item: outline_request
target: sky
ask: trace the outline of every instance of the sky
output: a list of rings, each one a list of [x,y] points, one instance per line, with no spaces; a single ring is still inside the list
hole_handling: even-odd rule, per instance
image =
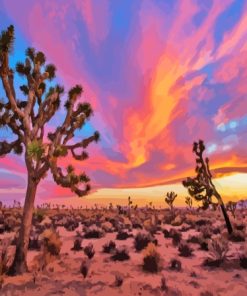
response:
[[[195,159],[192,153],[192,143],[200,139],[204,140],[207,148],[206,153],[209,158],[215,181],[224,199],[235,200],[246,197],[247,183],[247,48],[247,0],[153,0],[117,0],[113,1],[101,0],[58,0],[54,1],[44,0],[0,0],[0,31],[13,24],[16,30],[15,48],[11,60],[11,66],[24,59],[25,48],[31,46],[44,52],[49,62],[54,63],[57,68],[57,81],[65,86],[66,91],[77,83],[83,85],[84,92],[80,100],[90,102],[94,110],[94,115],[82,130],[76,133],[76,140],[90,135],[97,129],[101,135],[101,141],[88,147],[89,159],[80,163],[68,157],[61,161],[62,165],[74,164],[78,170],[86,171],[91,180],[92,192],[88,197],[80,200],[69,191],[56,185],[50,175],[40,184],[37,194],[37,201],[42,202],[52,201],[56,203],[81,204],[86,202],[127,200],[128,195],[140,202],[146,203],[150,201],[164,203],[165,192],[176,189],[180,196],[178,202],[182,204],[186,191],[181,184],[181,180],[188,176],[194,176]],[[23,200],[26,188],[26,171],[23,159],[13,154],[0,159],[0,200],[8,202],[14,199]],[[61,109],[46,129],[53,130],[64,115],[65,111]],[[0,141],[10,136],[7,130],[0,130]],[[15,80],[16,88],[21,84],[21,80],[17,75]],[[0,97],[4,97],[4,93],[0,85]]]

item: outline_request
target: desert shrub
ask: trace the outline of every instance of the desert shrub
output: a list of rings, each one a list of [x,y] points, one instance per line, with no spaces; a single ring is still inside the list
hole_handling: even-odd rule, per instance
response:
[[[207,266],[213,266],[217,267],[221,265],[227,258],[228,253],[229,249],[229,245],[228,240],[221,236],[217,236],[208,241],[210,242],[208,244],[209,254],[209,258],[208,258],[204,261],[204,265]]]
[[[214,294],[209,291],[206,290],[206,291],[201,292],[200,295],[201,296],[214,296]]]
[[[122,261],[129,260],[130,258],[128,250],[124,247],[119,248],[115,249],[114,255],[111,256],[111,259],[114,261]]]
[[[195,224],[197,226],[207,226],[211,225],[211,221],[209,220],[204,219],[200,219],[196,221]]]
[[[245,240],[245,236],[246,236],[244,231],[242,230],[236,230],[234,229],[232,233],[229,236],[229,240],[233,242],[244,242]]]
[[[204,225],[200,227],[199,230],[203,237],[204,238],[206,239],[211,238],[212,234],[212,228],[211,230],[210,226],[206,225]]]
[[[239,257],[239,263],[242,268],[247,269],[247,244],[245,244],[242,252],[240,256]]]
[[[82,274],[85,279],[88,273],[89,267],[87,261],[84,259],[83,258],[80,268],[80,273]]]
[[[180,243],[182,238],[182,234],[179,232],[174,232],[172,235],[172,242],[174,246],[176,246]]]
[[[118,287],[122,286],[123,282],[123,276],[119,274],[116,274],[115,277],[115,281],[114,285],[117,287]]]
[[[135,236],[134,241],[134,246],[136,250],[136,251],[140,251],[147,247],[150,242],[151,244],[151,242],[157,245],[157,240],[155,240],[153,236],[150,233],[140,232]]]
[[[143,264],[143,270],[146,271],[154,273],[158,272],[160,265],[160,254],[157,252],[156,247],[152,242],[150,242],[144,251]]]
[[[200,244],[201,240],[199,236],[194,235],[190,235],[188,239],[187,238],[187,243]]]
[[[74,231],[79,225],[80,224],[76,221],[72,219],[68,219],[64,225],[64,228],[68,231]]]
[[[129,238],[130,236],[128,232],[126,231],[119,231],[116,236],[116,239],[119,240],[125,240]]]
[[[192,256],[193,252],[193,250],[189,245],[184,242],[180,243],[178,250],[179,250],[179,256],[185,257],[189,257]]]
[[[11,258],[8,251],[9,243],[9,241],[3,239],[0,243],[0,276],[8,272],[9,267]]]
[[[39,240],[39,235],[37,234],[33,234],[35,235],[30,236],[29,240],[29,244],[28,249],[31,250],[40,250],[41,246],[41,242]]]
[[[166,280],[164,276],[162,276],[161,281],[160,287],[161,291],[166,291],[164,292],[168,291],[168,288]]]
[[[59,255],[61,249],[62,243],[60,239],[60,237],[58,233],[52,229],[46,229],[42,234],[43,241],[44,245],[44,252],[46,252],[53,256],[55,256]]]
[[[170,234],[169,230],[165,229],[163,229],[163,233],[165,238],[170,238]]]
[[[90,259],[92,259],[94,257],[95,253],[94,247],[92,243],[88,244],[84,249],[84,252],[86,256]]]
[[[107,243],[103,245],[103,252],[106,253],[111,253],[116,249],[116,245],[114,241],[110,240],[112,241],[110,241]]]
[[[70,249],[74,251],[78,251],[82,250],[82,249],[81,245],[82,241],[80,238],[76,238],[74,241],[74,244],[72,248]]]
[[[83,230],[85,231],[84,238],[88,239],[93,238],[99,238],[103,237],[104,234],[103,230],[97,227],[96,227],[90,226],[92,227],[86,228]]]
[[[169,268],[172,270],[179,271],[181,271],[182,267],[182,264],[180,260],[176,259],[171,259]]]
[[[141,225],[138,223],[133,223],[132,226],[134,229],[143,229],[142,225]]]

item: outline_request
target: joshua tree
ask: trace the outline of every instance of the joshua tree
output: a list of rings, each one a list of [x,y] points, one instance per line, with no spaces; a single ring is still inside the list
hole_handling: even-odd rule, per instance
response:
[[[27,187],[21,226],[14,260],[9,272],[11,274],[19,274],[27,270],[26,260],[34,203],[37,188],[41,179],[45,178],[48,171],[50,170],[54,180],[57,184],[63,187],[70,188],[72,192],[79,196],[87,194],[90,190],[89,179],[85,173],[76,174],[73,165],[68,165],[66,172],[59,167],[58,160],[62,157],[66,157],[69,153],[76,160],[84,160],[89,156],[84,149],[93,141],[98,142],[100,133],[96,132],[92,136],[72,144],[67,143],[73,138],[76,130],[82,128],[85,122],[89,119],[93,112],[89,103],[77,103],[78,99],[83,91],[81,86],[77,85],[69,90],[67,99],[64,105],[66,112],[65,118],[62,122],[54,131],[50,132],[46,135],[46,126],[59,108],[61,102],[61,98],[64,88],[58,85],[46,89],[47,82],[52,80],[55,76],[56,69],[54,65],[50,64],[46,64],[46,59],[44,53],[40,52],[36,52],[34,48],[28,48],[26,51],[26,58],[24,63],[17,63],[16,68],[16,72],[26,79],[26,84],[21,86],[20,88],[24,95],[25,99],[21,100],[17,100],[14,82],[14,72],[9,65],[9,56],[13,49],[14,37],[14,28],[12,25],[0,34],[0,75],[7,100],[0,103],[0,125],[9,127],[16,137],[14,141],[10,142],[4,141],[0,142],[0,157],[12,152],[19,154],[24,153],[25,162],[27,170]]]
[[[173,203],[175,199],[177,196],[178,195],[174,193],[176,192],[174,192],[170,191],[172,192],[168,192],[166,195],[165,201],[169,206],[172,211],[173,209]]]
[[[185,198],[185,202],[188,206],[190,210],[192,207],[193,201],[191,197],[190,196],[186,196]]]
[[[227,210],[231,212],[232,215],[235,219],[235,213],[237,206],[237,202],[229,201],[226,205]]]
[[[213,183],[212,179],[212,175],[209,168],[209,158],[203,158],[203,153],[205,149],[204,141],[200,140],[199,139],[198,144],[196,141],[193,145],[193,151],[196,156],[196,170],[197,176],[193,178],[189,177],[181,183],[188,189],[190,196],[194,198],[198,201],[202,201],[203,205],[203,209],[207,209],[212,202],[213,195],[216,198],[221,208],[226,224],[229,234],[233,233],[232,232],[232,227],[226,210],[221,196],[216,189]]]

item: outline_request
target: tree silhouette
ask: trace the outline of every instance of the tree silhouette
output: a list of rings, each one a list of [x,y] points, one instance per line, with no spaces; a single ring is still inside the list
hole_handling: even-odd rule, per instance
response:
[[[193,151],[196,156],[196,170],[197,176],[193,178],[189,177],[181,183],[188,189],[190,196],[203,203],[203,209],[207,209],[212,202],[213,195],[217,200],[222,210],[223,214],[229,234],[231,234],[233,230],[226,210],[222,199],[220,195],[216,189],[212,181],[212,175],[209,168],[209,158],[203,158],[203,153],[205,149],[204,141],[200,140],[199,139],[198,144],[196,141],[193,145]]]
[[[68,165],[65,172],[58,164],[58,159],[69,154],[76,160],[83,160],[89,157],[85,149],[91,142],[100,140],[98,131],[91,136],[73,144],[68,143],[74,136],[75,131],[82,128],[85,123],[91,116],[93,111],[89,103],[77,103],[78,99],[83,91],[81,86],[77,85],[69,90],[67,99],[64,105],[66,113],[63,123],[56,128],[53,132],[49,132],[45,137],[45,129],[47,124],[59,109],[61,102],[61,97],[64,91],[63,87],[58,85],[51,87],[47,90],[47,83],[55,78],[56,68],[53,64],[46,64],[46,58],[43,52],[36,52],[34,48],[28,48],[26,51],[26,58],[24,63],[20,62],[16,64],[16,72],[26,79],[26,84],[20,87],[25,99],[21,100],[17,100],[14,84],[14,72],[9,65],[9,55],[13,52],[14,34],[14,28],[12,25],[0,34],[0,75],[7,100],[0,103],[0,125],[9,127],[17,138],[11,142],[4,141],[0,142],[0,156],[4,156],[9,153],[13,152],[20,155],[24,152],[25,163],[27,170],[27,187],[22,220],[14,261],[10,269],[10,274],[19,274],[27,270],[26,258],[34,204],[37,187],[41,179],[45,178],[49,169],[55,182],[62,187],[70,188],[72,192],[81,197],[90,191],[89,177],[83,172],[77,175],[75,169],[72,165]]]

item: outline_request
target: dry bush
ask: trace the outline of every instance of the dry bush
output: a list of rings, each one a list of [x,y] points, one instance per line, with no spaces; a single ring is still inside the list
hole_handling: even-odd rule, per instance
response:
[[[245,244],[242,251],[241,255],[239,257],[239,263],[242,268],[247,269],[247,243],[245,243]]]
[[[78,238],[77,237],[74,241],[74,244],[72,248],[70,249],[74,251],[78,251],[82,250],[81,243],[82,243],[82,239]]]
[[[118,232],[116,236],[116,239],[119,240],[125,240],[129,238],[130,237],[132,236],[126,231],[121,230],[121,231]]]
[[[204,265],[209,266],[214,266],[218,267],[219,266],[228,258],[229,244],[227,239],[219,235],[211,239],[208,244],[209,254],[210,257],[208,258],[204,261]]]
[[[104,236],[104,232],[101,228],[94,226],[90,226],[92,227],[84,228],[85,235],[84,233],[84,238],[88,239],[93,238],[100,238]]]
[[[193,250],[189,245],[184,242],[180,243],[180,244],[178,248],[179,252],[179,256],[186,257],[191,257],[193,254]]]
[[[94,257],[95,253],[94,247],[92,243],[88,244],[84,249],[84,254],[90,259],[92,259]]]
[[[123,276],[121,274],[117,274],[116,273],[115,278],[114,286],[118,287],[122,286],[123,282]]]
[[[128,250],[127,251],[126,247],[122,247],[115,249],[114,255],[111,256],[111,259],[114,261],[122,261],[129,260],[130,258]]]
[[[88,273],[89,268],[89,264],[88,264],[87,260],[83,259],[81,263],[80,269],[80,273],[82,274],[85,279]]]
[[[180,260],[176,259],[171,259],[169,268],[172,270],[179,271],[181,271],[182,267],[182,264]]]
[[[9,240],[5,239],[4,239],[0,241],[1,245],[0,243],[0,276],[7,273],[10,265],[11,258],[8,251],[8,248],[10,244]]]
[[[140,251],[147,247],[149,243],[153,242],[156,246],[157,244],[157,240],[155,240],[153,236],[150,233],[146,232],[139,232],[135,237],[134,242],[134,246],[136,250],[136,251]]]
[[[146,271],[154,273],[158,272],[160,268],[161,258],[160,254],[157,251],[156,247],[154,243],[150,242],[145,249],[143,253],[143,270]]]
[[[114,241],[113,242],[112,240],[108,242],[103,245],[103,252],[106,253],[111,253],[116,249],[116,245]]]

